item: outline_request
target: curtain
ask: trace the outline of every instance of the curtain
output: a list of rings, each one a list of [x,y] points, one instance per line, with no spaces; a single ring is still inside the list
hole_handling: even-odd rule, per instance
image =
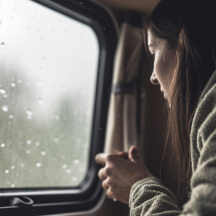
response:
[[[122,24],[115,60],[112,91],[111,94],[108,118],[108,124],[106,138],[105,152],[114,153],[121,151],[128,151],[131,145],[137,145],[141,151],[143,150],[144,131],[145,99],[145,94],[144,87],[142,83],[142,61],[144,50],[142,29],[133,22],[135,16],[130,14],[128,21]],[[136,14],[136,18],[141,19],[141,17]]]

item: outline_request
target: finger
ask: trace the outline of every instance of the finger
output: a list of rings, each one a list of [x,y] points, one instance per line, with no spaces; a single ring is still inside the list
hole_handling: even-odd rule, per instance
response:
[[[104,169],[100,169],[98,173],[98,177],[103,181],[106,179],[105,170]]]
[[[115,159],[120,157],[121,158],[128,159],[128,153],[126,152],[120,152],[116,154],[114,154],[100,153],[96,155],[95,159],[96,163],[103,165],[107,164],[105,163],[108,162],[113,162],[114,159],[115,161]]]
[[[128,152],[118,152],[117,155],[124,159],[128,159]]]
[[[131,161],[136,162],[140,161],[140,156],[139,158],[138,150],[137,146],[134,145],[130,147],[129,151],[128,156]]]
[[[108,197],[108,198],[112,199],[116,199],[116,196],[115,195],[112,187],[109,187],[106,192],[106,193]]]
[[[105,165],[106,161],[107,154],[105,153],[100,153],[96,155],[95,158],[96,163],[103,165]]]
[[[107,191],[109,188],[109,184],[108,186],[107,180],[105,180],[102,182],[102,186],[105,191]]]

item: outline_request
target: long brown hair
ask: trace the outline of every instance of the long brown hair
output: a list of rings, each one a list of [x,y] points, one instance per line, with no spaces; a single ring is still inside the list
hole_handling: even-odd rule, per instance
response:
[[[180,168],[178,182],[178,196],[180,203],[184,203],[190,188],[189,186],[191,174],[190,145],[190,131],[193,118],[200,94],[214,70],[215,66],[215,52],[216,48],[215,37],[214,27],[209,24],[212,20],[213,23],[212,17],[205,17],[207,22],[198,18],[203,14],[198,6],[193,8],[193,0],[166,0],[162,0],[157,6],[145,23],[145,29],[150,31],[155,37],[165,40],[169,49],[172,49],[176,54],[176,64],[175,62],[169,94],[170,96],[168,112],[167,137],[171,139],[171,144],[176,152],[179,160]],[[197,6],[200,1],[196,0]],[[145,42],[147,45],[147,36]],[[194,11],[191,13],[191,8]]]

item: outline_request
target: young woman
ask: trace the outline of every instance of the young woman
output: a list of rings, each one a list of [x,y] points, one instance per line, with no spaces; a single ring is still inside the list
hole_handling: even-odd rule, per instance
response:
[[[159,85],[162,93],[167,101],[169,109],[168,126],[168,136],[171,137],[172,144],[179,156],[181,168],[180,172],[178,200],[171,191],[164,187],[161,181],[153,176],[145,165],[141,161],[139,157],[135,146],[131,147],[128,153],[124,152],[117,154],[98,154],[96,157],[96,162],[105,166],[98,173],[99,177],[102,181],[102,185],[109,197],[129,204],[130,208],[130,215],[197,215],[216,215],[216,73],[215,69],[216,43],[216,29],[214,29],[215,15],[213,1],[189,0],[162,0],[156,7],[149,18],[146,25],[147,35],[146,43],[149,51],[154,57],[154,67],[152,75],[150,79],[152,84]],[[178,205],[183,201],[184,205]]]

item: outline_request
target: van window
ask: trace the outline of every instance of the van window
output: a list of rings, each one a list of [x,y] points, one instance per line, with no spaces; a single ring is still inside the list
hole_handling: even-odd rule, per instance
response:
[[[92,124],[99,54],[99,46],[98,39],[93,29],[84,24],[31,1],[15,0],[1,0],[0,5],[0,124],[0,173],[1,177],[0,188],[57,187],[77,186],[83,181],[88,169]]]

